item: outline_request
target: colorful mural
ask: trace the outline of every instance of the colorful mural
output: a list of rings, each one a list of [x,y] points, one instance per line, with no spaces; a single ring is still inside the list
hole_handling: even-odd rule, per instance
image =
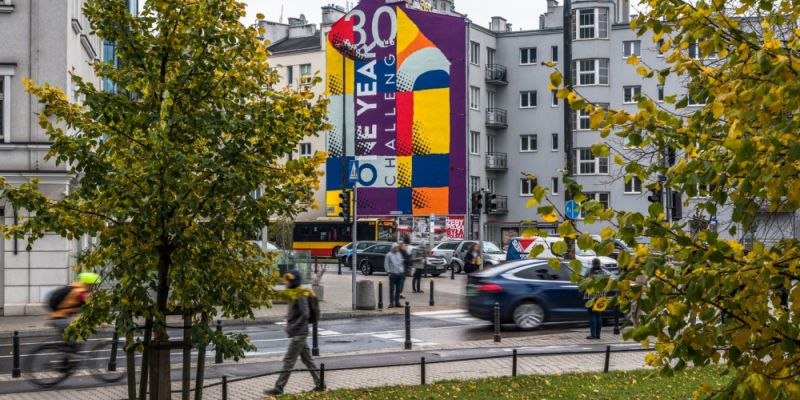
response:
[[[359,162],[358,216],[379,216],[401,213],[405,215],[443,215],[466,214],[467,193],[466,114],[466,28],[464,19],[407,8],[405,2],[389,3],[385,0],[362,0],[357,7],[332,26],[327,38],[327,92],[330,97],[329,120],[333,127],[327,134],[328,158],[326,168],[327,214],[332,216],[338,215],[339,194],[343,188],[342,176],[344,162],[355,157]]]

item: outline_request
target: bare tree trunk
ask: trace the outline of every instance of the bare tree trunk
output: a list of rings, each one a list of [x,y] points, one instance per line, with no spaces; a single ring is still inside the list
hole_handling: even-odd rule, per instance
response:
[[[191,332],[192,316],[188,311],[184,315],[183,344],[183,354],[182,377],[182,400],[190,400],[190,395],[191,377],[190,373],[191,365],[191,351],[192,347]]]
[[[148,318],[145,323],[145,330],[143,342],[143,346],[144,348],[142,356],[142,360],[139,396],[139,400],[144,400],[146,399],[148,383],[149,365],[150,350],[152,334],[152,325],[153,323],[152,318]]]
[[[169,271],[171,264],[171,255],[167,239],[161,241],[165,244],[159,245],[158,280],[156,303],[160,317],[154,327],[155,331],[154,343],[151,355],[150,388],[150,400],[171,400],[171,384],[169,339],[166,327],[167,306],[169,293]]]
[[[196,374],[195,393],[195,400],[202,400],[204,380],[204,372],[206,355],[207,343],[197,343],[198,347],[198,354]],[[199,323],[208,328],[209,319],[206,313],[202,313]]]
[[[137,400],[136,391],[136,381],[135,358],[135,353],[133,348],[134,338],[132,331],[131,332],[126,333],[126,346],[125,350],[126,354],[126,366],[128,393],[128,400]]]

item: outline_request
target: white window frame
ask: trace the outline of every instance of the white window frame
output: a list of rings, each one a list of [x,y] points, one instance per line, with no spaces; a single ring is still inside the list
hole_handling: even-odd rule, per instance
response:
[[[557,177],[552,177],[551,180],[551,190],[550,194],[555,196],[559,195],[559,178]]]
[[[538,134],[527,134],[525,135],[520,135],[520,152],[538,152]]]
[[[582,109],[573,111],[573,122],[575,131],[587,131],[592,130],[591,128],[590,113],[585,110]]]
[[[695,199],[706,199],[710,197],[711,185],[702,183],[698,183],[696,186],[696,195],[691,198]],[[702,191],[706,192],[704,193],[706,194],[702,194]]]
[[[642,183],[641,179],[637,176],[631,176],[629,181],[624,182],[624,194],[642,194]]]
[[[0,107],[1,118],[2,124],[0,124],[0,142],[9,143],[11,139],[11,86],[12,78],[15,74],[15,67],[12,65],[0,65],[0,85],[2,85],[2,107]]]
[[[286,65],[286,79],[287,85],[293,85],[295,80],[294,77],[294,69],[292,65],[288,65],[287,67]]]
[[[469,180],[470,188],[471,193],[475,193],[479,191],[480,189],[480,177],[478,176],[470,176]]]
[[[589,192],[583,194],[587,197],[585,201],[593,201],[591,200],[597,201],[603,204],[601,196],[606,196],[605,207],[606,209],[610,207],[610,192]],[[585,215],[582,207],[579,219],[584,219]]]
[[[623,86],[623,104],[636,104],[641,96],[641,85],[634,85],[630,86]]]
[[[641,40],[631,40],[629,41],[623,41],[623,57],[626,59],[632,55],[639,57],[641,56]]]
[[[557,90],[552,90],[551,93],[551,107],[553,107],[554,108],[559,106],[559,100],[557,96]]]
[[[609,81],[609,59],[600,58],[596,59],[578,59],[573,61],[573,82],[574,86],[607,86]],[[581,78],[585,76],[587,77],[592,76],[592,83],[581,83]],[[588,66],[591,61],[591,69]],[[602,75],[604,71],[606,75]]]
[[[556,45],[551,45],[551,61],[555,63],[558,62],[559,59],[558,54],[558,46]]]
[[[556,152],[558,152],[560,147],[559,138],[559,134],[557,133],[551,133],[551,151]]]
[[[703,58],[701,52],[700,45],[699,47],[699,42],[695,40],[695,41],[690,42],[688,47],[687,50],[687,56],[691,59],[696,60],[700,60]],[[692,56],[692,52],[695,52],[694,56]]]
[[[495,188],[496,190],[496,179],[494,178],[487,177],[487,190],[491,193],[496,193]]]
[[[306,142],[304,143],[300,143],[299,146],[299,156],[302,158],[309,158],[313,155],[311,143],[310,142]]]
[[[575,157],[575,175],[587,176],[598,175],[609,175],[610,168],[609,167],[609,157],[597,157],[593,156],[591,148],[577,148]],[[581,172],[581,165],[591,166],[593,172]],[[582,156],[588,154],[591,158],[582,158]],[[601,172],[601,168],[604,164],[605,168],[605,172]]]
[[[471,131],[470,134],[470,154],[473,155],[480,155],[480,132],[476,131]]]
[[[657,85],[657,102],[662,103],[664,102],[665,93],[664,90],[664,85]]]
[[[527,90],[525,91],[520,91],[519,104],[519,109],[528,109],[537,108],[538,102],[538,94],[536,90]],[[523,99],[527,99],[527,105],[524,104]]]
[[[572,23],[573,40],[581,40],[608,39],[609,35],[609,9],[604,7],[598,7],[596,8],[586,8],[576,9],[573,14]],[[592,16],[592,23],[582,24],[581,15]],[[584,36],[581,29],[592,29],[592,36],[588,35]]]
[[[519,49],[519,65],[536,65],[538,61],[537,47],[525,47]]]
[[[301,86],[310,86],[312,83],[312,74],[311,63],[306,63],[308,64],[303,64],[299,65],[300,78],[299,82]]]
[[[534,187],[532,184],[533,180],[526,178],[521,178],[520,181],[520,196],[523,197],[529,197],[533,196],[533,191]]]
[[[470,64],[475,65],[480,65],[480,43],[474,41],[470,41],[470,51],[469,56],[470,60]]]
[[[470,86],[469,101],[469,106],[471,110],[480,110],[480,88],[475,86]]]
[[[707,104],[704,100],[702,103],[695,102],[691,95],[691,94],[687,89],[687,107],[703,107]]]

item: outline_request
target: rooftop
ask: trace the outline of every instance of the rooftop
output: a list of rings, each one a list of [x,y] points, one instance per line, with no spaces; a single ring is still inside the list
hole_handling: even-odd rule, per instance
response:
[[[321,45],[320,38],[317,34],[313,36],[290,38],[284,39],[269,46],[268,50],[274,54],[297,52],[304,51],[321,50]]]

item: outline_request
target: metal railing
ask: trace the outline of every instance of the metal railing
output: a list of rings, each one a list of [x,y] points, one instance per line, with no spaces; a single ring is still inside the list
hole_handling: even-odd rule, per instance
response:
[[[493,152],[489,153],[486,153],[486,170],[501,170],[503,171],[508,169],[507,155],[506,153]]]
[[[495,208],[488,213],[490,214],[499,215],[508,213],[508,196],[499,195],[495,195],[494,202]]]
[[[486,114],[486,127],[495,127],[504,128],[508,126],[507,119],[507,112],[505,109],[495,108],[488,108]]]
[[[508,85],[507,73],[507,69],[504,65],[496,64],[486,64],[486,82],[501,85]]]

